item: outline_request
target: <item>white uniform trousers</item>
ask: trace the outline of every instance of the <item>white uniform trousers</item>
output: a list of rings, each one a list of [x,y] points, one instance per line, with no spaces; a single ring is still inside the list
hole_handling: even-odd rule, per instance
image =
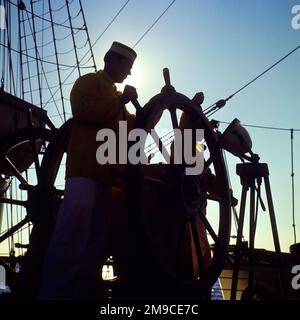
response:
[[[110,223],[111,199],[109,187],[99,182],[83,177],[71,177],[66,180],[64,199],[60,208],[54,230],[46,255],[42,272],[39,299],[89,299],[96,276],[101,277],[101,267],[106,257],[104,255],[108,245]]]

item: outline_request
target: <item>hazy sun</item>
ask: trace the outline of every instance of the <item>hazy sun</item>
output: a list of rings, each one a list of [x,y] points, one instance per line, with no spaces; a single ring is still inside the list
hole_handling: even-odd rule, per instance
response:
[[[142,77],[142,69],[138,66],[134,65],[131,71],[131,75],[130,75],[125,79],[123,83],[120,84],[116,84],[117,88],[119,91],[123,91],[123,90],[126,85],[130,85],[136,87],[141,85]]]

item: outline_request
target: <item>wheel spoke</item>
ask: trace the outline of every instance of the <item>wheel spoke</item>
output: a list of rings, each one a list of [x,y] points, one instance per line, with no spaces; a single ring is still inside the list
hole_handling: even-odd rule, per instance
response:
[[[173,138],[174,140],[172,144],[174,149],[174,160],[178,159],[180,160],[179,163],[182,163],[182,159],[184,158],[183,152],[181,131],[177,132],[176,131],[175,129],[179,129],[178,118],[177,119],[176,109],[175,107],[171,107],[167,110],[169,110],[171,117],[172,125],[174,132]],[[178,139],[180,142],[180,146],[178,146]],[[178,134],[180,134],[180,137],[178,137]]]
[[[15,243],[15,246],[16,248],[27,249],[29,248],[29,244]]]
[[[201,212],[200,211],[199,215],[198,215],[201,221],[207,230],[214,241],[216,243],[218,242],[218,238],[216,234],[211,225],[204,214]]]
[[[201,174],[200,178],[201,180],[201,178],[208,170],[210,166],[214,161],[216,157],[217,156],[210,156],[207,161],[206,159],[205,162],[203,170]]]
[[[155,129],[152,129],[151,131],[151,135],[160,152],[164,158],[167,163],[169,163],[170,157],[170,156],[163,143],[162,142],[161,138],[158,135]]]
[[[38,151],[36,143],[36,140],[30,140],[31,145],[32,147],[34,159],[36,175],[37,179],[37,183],[39,180],[40,165],[39,161],[38,156]]]
[[[29,221],[28,217],[25,217],[25,218],[11,228],[0,237],[0,243],[2,242],[11,236],[17,231],[21,228],[27,223],[29,222]]]
[[[7,156],[3,159],[5,160],[5,164],[7,165],[9,169],[18,180],[23,184],[28,184],[28,182],[26,180],[19,171],[9,159]]]
[[[20,205],[26,207],[27,202],[26,201],[11,199],[0,197],[0,203],[3,203],[15,205]]]
[[[199,276],[201,277],[204,273],[205,272],[204,259],[202,253],[200,242],[199,234],[197,225],[195,217],[193,217],[190,222],[192,233],[192,237],[195,248],[197,259],[198,266],[199,270]]]
[[[178,121],[176,113],[176,109],[174,108],[170,108],[169,110],[171,117],[173,129],[177,129],[179,128]]]

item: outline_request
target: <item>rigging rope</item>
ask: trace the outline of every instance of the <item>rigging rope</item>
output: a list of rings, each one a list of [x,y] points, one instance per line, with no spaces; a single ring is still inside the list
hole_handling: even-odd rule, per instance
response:
[[[59,63],[57,46],[56,41],[55,31],[53,23],[53,18],[51,4],[50,0],[48,0],[48,4],[50,13],[50,17],[52,24],[52,33],[53,41],[55,56],[57,67],[57,73],[59,82],[59,86],[61,98],[62,105],[63,111],[63,117],[65,123],[66,121],[66,112],[64,103],[64,99],[61,82],[60,66]]]
[[[14,74],[13,69],[12,55],[11,44],[11,27],[10,4],[7,8],[7,6],[6,2],[4,2],[5,14],[5,22],[7,27],[6,28],[7,40],[8,56],[9,64],[7,65],[9,72],[8,72],[10,79],[10,93],[12,93],[12,88],[13,86],[13,91],[16,96],[16,90]]]
[[[112,24],[124,9],[130,1],[131,0],[127,0],[125,3],[119,10],[109,23],[104,30],[98,37],[94,42],[92,45],[89,39],[90,48],[80,60],[79,63],[81,63],[88,54],[91,53],[93,61],[94,61],[95,70],[96,72],[96,67],[95,60],[93,54],[92,49],[100,39],[105,33]],[[76,69],[73,69],[64,80],[62,83],[62,85],[68,80],[75,70]],[[83,16],[83,17],[86,29],[87,29],[87,24],[86,26],[85,20],[84,13]],[[45,106],[52,100],[50,99],[46,102]],[[59,89],[57,89],[54,93],[55,96]],[[82,9],[82,6],[81,1],[79,1],[81,7]],[[76,65],[72,66],[75,67],[76,67]],[[89,57],[88,62],[90,59]],[[83,9],[82,12],[83,13]]]
[[[206,115],[209,116],[213,115],[216,112],[221,108],[225,106],[226,102],[231,99],[237,94],[246,88],[261,77],[272,69],[279,64],[296,51],[300,48],[300,45],[299,45],[280,59],[257,76],[225,99],[224,100],[222,99],[203,110]],[[224,103],[219,103],[222,102]]]
[[[289,131],[292,129],[288,128],[277,127],[263,126],[253,125],[247,124],[243,124],[243,127],[249,127],[263,129],[275,130],[282,131]],[[220,121],[216,120],[220,123],[226,124],[230,124],[232,122]],[[293,129],[294,132],[300,131],[300,129]]]
[[[294,175],[295,177],[294,170],[294,129],[291,129],[290,131],[291,143],[291,179],[292,193],[291,198],[292,196],[292,225],[294,236],[294,242],[296,245],[297,240],[296,233],[295,212],[295,196],[294,179]]]
[[[152,24],[142,35],[137,41],[134,45],[133,48],[135,48],[142,40],[150,31],[155,25],[162,17],[170,8],[176,1],[177,0],[173,0],[168,6],[161,14]]]
[[[98,37],[92,45],[92,49],[94,47],[97,42],[98,42],[108,29],[113,23],[120,14],[128,4],[130,1],[131,0],[127,0],[125,3],[119,10],[109,23]]]
[[[50,86],[47,78],[46,75],[43,65],[41,63],[41,67],[43,74],[43,75],[45,79],[47,87],[50,88]],[[53,99],[54,104],[57,111],[59,112],[59,109],[52,93],[51,89],[49,89],[50,95],[51,95],[51,99]],[[40,58],[40,56],[38,50],[36,50],[36,59],[42,60]],[[29,23],[30,29],[33,34],[34,34],[31,26],[30,21]],[[37,76],[39,80],[39,72],[37,75]],[[39,88],[40,90],[40,86],[39,84]],[[27,15],[28,17],[28,12]],[[62,118],[61,120],[63,121]],[[41,106],[42,108],[42,105]]]
[[[42,17],[34,13],[32,12],[34,11],[27,10],[26,6],[24,10],[26,13],[31,15],[36,18],[38,18],[47,22],[51,24],[51,21],[48,19]],[[70,27],[63,24],[69,20],[67,20],[62,23],[60,23],[54,22],[54,25],[59,27],[63,27],[69,29],[70,29]],[[14,3],[10,0],[7,0],[7,2],[17,7],[18,7],[18,5]],[[81,28],[75,28],[73,29],[80,30],[81,30]],[[27,18],[28,20],[30,19],[28,15]],[[26,19],[22,22],[27,21]]]
[[[51,24],[50,26],[48,26],[43,28],[43,27],[40,29],[36,31],[36,34],[46,31],[52,28]],[[76,34],[81,31],[85,30],[84,25],[82,27],[78,28],[76,28]],[[33,35],[29,33],[26,34],[25,33],[23,37],[30,37]],[[68,20],[67,18],[64,22],[64,23],[68,21]],[[22,21],[24,21],[23,19]],[[26,20],[27,22],[27,19]]]
[[[88,28],[85,17],[84,11],[82,5],[81,0],[79,0],[79,3],[82,14],[82,18],[84,23],[85,28],[88,40],[89,47],[91,55],[91,57],[93,61],[93,65],[95,72],[97,71],[96,64],[92,48],[94,46],[92,46],[88,30]],[[66,0],[70,3],[71,3],[75,0]],[[82,61],[81,59],[80,63]]]
[[[42,11],[44,14],[45,10],[45,1],[42,1]],[[43,60],[44,58],[44,49],[45,49],[44,47],[43,45],[42,49],[41,56]],[[42,46],[43,44],[44,45],[44,33],[42,33]],[[41,86],[40,91],[43,86],[43,77],[41,77]],[[44,28],[44,26],[45,22],[43,20],[42,22],[42,28]],[[41,63],[42,65],[42,62]]]
[[[27,75],[29,79],[28,78],[30,93],[31,102],[33,105],[33,100],[32,85],[30,73],[29,61],[28,52],[27,47],[28,49],[27,43],[27,39],[25,38],[24,37],[25,54],[25,55],[27,62]],[[22,24],[23,30],[23,34],[25,34],[25,26],[23,22]],[[24,74],[22,79],[23,83],[23,87],[24,87],[25,79]],[[24,19],[24,13],[22,10],[22,16]],[[20,22],[19,22],[20,24],[22,23]],[[21,52],[20,54],[22,55]],[[18,11],[20,11],[19,9]],[[20,35],[21,37],[21,34]]]
[[[56,65],[56,63],[55,62],[42,59],[39,57],[35,58],[35,57],[27,53],[21,52],[22,55],[32,59],[35,61],[36,60],[40,61],[42,63],[54,65]],[[71,65],[59,63],[61,64],[59,64],[61,67],[72,68],[76,67],[76,65]],[[19,50],[11,48],[10,49],[10,50],[16,53],[19,53]],[[9,46],[2,43],[0,45],[1,46],[5,48],[9,48],[7,47]],[[94,66],[90,66],[82,67],[81,65],[81,68],[87,68],[85,69],[91,68]],[[31,48],[31,50],[33,49],[35,48]]]
[[[67,9],[69,20],[70,28],[71,30],[72,40],[74,51],[76,61],[76,65],[79,77],[80,76],[81,76],[80,68],[79,64],[80,64],[78,56],[78,51],[76,51],[80,48],[77,48],[75,40],[74,31],[73,25],[71,17],[70,9],[69,5],[68,0],[66,0]],[[48,0],[49,2],[50,4],[50,0]],[[80,10],[79,13],[81,12]]]
[[[33,38],[34,43],[35,51],[36,58],[40,57],[39,54],[37,44],[37,40],[35,31],[36,29],[35,24],[35,20],[33,15],[32,18],[32,27],[29,20],[28,21]],[[38,82],[39,94],[40,106],[43,110],[43,103],[41,85],[41,74],[39,65],[39,61],[36,59],[37,78]],[[32,13],[34,9],[33,6],[33,1],[31,0],[30,2]],[[29,19],[28,13],[27,16]],[[42,63],[41,66],[43,69]]]

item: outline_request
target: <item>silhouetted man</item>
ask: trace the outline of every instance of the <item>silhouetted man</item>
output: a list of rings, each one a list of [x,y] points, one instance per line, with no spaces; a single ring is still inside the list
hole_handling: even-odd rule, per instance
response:
[[[136,88],[127,86],[122,94],[116,90],[115,83],[122,83],[129,74],[137,54],[130,47],[118,42],[114,42],[104,58],[104,70],[82,76],[75,83],[71,92],[71,104],[74,121],[67,155],[66,170],[66,179],[64,199],[59,211],[54,232],[47,251],[41,278],[40,299],[83,299],[94,298],[94,287],[96,279],[101,279],[101,268],[106,257],[111,218],[112,204],[112,186],[119,183],[111,174],[111,164],[100,166],[96,160],[96,151],[99,144],[96,140],[96,133],[103,128],[111,128],[117,133],[119,120],[127,121],[129,130],[133,128],[135,120],[135,116],[128,113],[124,105],[137,97]]]

